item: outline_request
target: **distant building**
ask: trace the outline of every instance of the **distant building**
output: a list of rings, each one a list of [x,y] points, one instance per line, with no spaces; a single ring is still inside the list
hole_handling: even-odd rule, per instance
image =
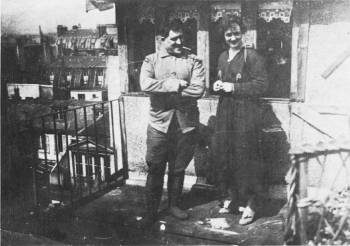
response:
[[[49,65],[45,75],[45,80],[54,86],[54,99],[72,99],[96,102],[107,101],[107,85],[106,78],[108,57],[112,56],[117,57],[117,30],[116,25],[98,25],[96,30],[86,29],[82,29],[75,25],[70,31],[64,26],[59,25],[57,28],[57,38],[55,42],[55,46],[57,58],[54,62]]]
[[[30,98],[35,99],[39,98],[48,99],[48,100],[53,99],[53,89],[52,85],[32,84],[24,84],[8,83],[7,86],[7,90],[8,98],[16,98],[24,100],[25,99]]]
[[[91,180],[95,185],[100,181],[107,181],[117,170],[115,166],[114,152],[110,144],[110,140],[108,136],[109,128],[107,125],[108,117],[104,117],[104,115],[96,111],[95,116],[91,115],[92,111],[86,108],[87,114],[87,121],[83,123],[82,114],[83,110],[79,113],[76,121],[71,117],[67,117],[67,130],[64,126],[64,116],[59,113],[56,114],[56,126],[52,129],[52,121],[46,121],[45,123],[48,128],[45,131],[46,133],[40,135],[38,139],[38,155],[39,163],[37,172],[41,174],[49,173],[49,184],[58,184],[58,177],[60,177],[60,183],[67,187],[76,183],[80,183],[85,185]],[[93,116],[96,120],[92,120]],[[74,127],[77,123],[77,128]]]
[[[60,99],[73,99],[98,102],[107,100],[107,84],[105,79],[106,75],[106,56],[66,56],[50,65],[47,71],[50,83],[54,86],[55,90],[54,89],[55,98]]]
[[[58,56],[64,56],[77,54],[84,55],[82,54],[91,55],[117,55],[117,46],[118,42],[116,25],[112,24],[108,24],[104,25],[98,25],[96,30],[88,29],[82,29],[78,26],[73,26],[71,30],[68,30],[67,27],[61,25],[57,26],[57,38],[55,43],[58,49]]]

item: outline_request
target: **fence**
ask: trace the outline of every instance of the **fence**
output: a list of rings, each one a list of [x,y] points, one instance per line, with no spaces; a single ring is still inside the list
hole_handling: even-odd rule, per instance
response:
[[[37,132],[38,146],[32,161],[34,202],[36,206],[44,206],[55,204],[65,205],[73,204],[86,198],[90,198],[106,191],[117,185],[121,185],[128,176],[128,172],[123,98],[112,101],[65,109],[60,109],[56,112],[44,115],[33,121],[33,130]]]
[[[291,167],[287,175],[288,189],[288,212],[285,227],[285,242],[288,244],[305,244],[318,245],[322,244],[329,245],[350,243],[350,142],[337,142],[333,141],[326,143],[319,143],[314,146],[308,145],[304,145],[299,148],[291,151]]]

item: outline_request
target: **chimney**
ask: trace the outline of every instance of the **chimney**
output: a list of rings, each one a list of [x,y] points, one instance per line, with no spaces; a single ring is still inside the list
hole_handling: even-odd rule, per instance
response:
[[[67,27],[62,25],[58,25],[57,28],[57,35],[58,37],[63,35],[67,30]]]
[[[99,37],[104,36],[102,35],[106,34],[106,28],[107,30],[106,25],[100,25],[102,24],[98,25],[97,24],[98,33]]]

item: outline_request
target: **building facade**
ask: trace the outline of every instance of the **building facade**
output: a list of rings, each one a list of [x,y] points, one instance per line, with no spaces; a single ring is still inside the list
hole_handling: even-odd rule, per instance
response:
[[[270,79],[269,91],[260,99],[262,123],[261,127],[262,159],[268,171],[268,181],[274,183],[283,183],[285,174],[289,167],[288,150],[305,142],[315,143],[331,138],[345,138],[349,136],[349,87],[348,78],[349,58],[340,59],[342,53],[347,51],[349,40],[348,32],[350,23],[349,16],[350,6],[349,1],[339,0],[335,1],[315,0],[282,0],[260,1],[254,0],[232,1],[136,1],[116,0],[116,21],[118,28],[119,83],[123,93],[125,93],[126,119],[129,152],[134,154],[129,156],[129,163],[144,163],[145,143],[149,102],[147,95],[139,93],[138,74],[144,56],[157,50],[160,44],[159,31],[164,23],[176,17],[185,23],[185,44],[202,59],[206,70],[207,95],[199,101],[201,125],[210,130],[215,121],[217,97],[211,90],[211,85],[216,79],[215,74],[217,57],[224,48],[220,27],[222,22],[234,16],[240,16],[248,29],[244,37],[246,46],[252,46],[265,56]],[[327,69],[332,72],[326,75]],[[337,127],[330,127],[331,123]],[[332,32],[332,36],[326,35]]]

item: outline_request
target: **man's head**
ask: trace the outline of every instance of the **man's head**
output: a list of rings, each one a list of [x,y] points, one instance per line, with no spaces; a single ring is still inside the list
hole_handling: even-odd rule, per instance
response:
[[[163,43],[163,47],[166,49],[169,54],[178,55],[182,53],[183,51],[182,46],[183,48],[183,31],[182,22],[176,19],[171,22],[168,26],[161,30],[161,34]]]
[[[241,48],[243,44],[242,41],[242,37],[245,32],[246,31],[244,26],[241,21],[237,19],[233,19],[224,25],[223,32],[224,30],[224,36],[226,44],[232,49],[239,49]]]

